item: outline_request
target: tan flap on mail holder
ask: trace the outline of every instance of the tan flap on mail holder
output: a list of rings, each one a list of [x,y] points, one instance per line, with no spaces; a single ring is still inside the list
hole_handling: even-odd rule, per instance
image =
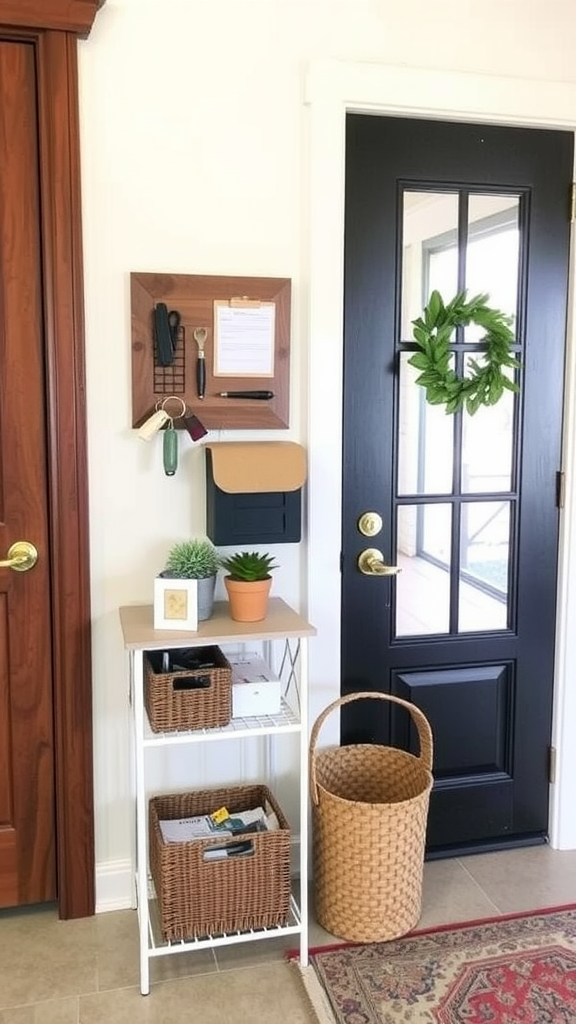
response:
[[[223,491],[232,494],[294,491],[301,488],[306,480],[307,470],[306,452],[301,445],[291,442],[231,442],[205,445],[211,452],[212,473],[215,484]]]

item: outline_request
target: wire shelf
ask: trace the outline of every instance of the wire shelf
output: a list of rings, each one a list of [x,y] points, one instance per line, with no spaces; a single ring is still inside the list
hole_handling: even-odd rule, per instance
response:
[[[201,743],[222,739],[239,738],[262,735],[298,732],[300,728],[300,720],[284,698],[282,701],[281,710],[276,714],[233,719],[225,726],[207,729],[189,730],[182,730],[160,733],[152,732],[146,717],[146,725],[143,743],[145,747],[168,745],[187,744],[196,742]]]

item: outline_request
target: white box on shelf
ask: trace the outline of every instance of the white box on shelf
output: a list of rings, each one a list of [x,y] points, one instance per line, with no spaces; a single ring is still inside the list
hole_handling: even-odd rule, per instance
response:
[[[281,708],[281,681],[258,654],[250,652],[243,654],[227,654],[232,670],[232,717],[236,718],[278,714]]]
[[[198,579],[184,579],[170,578],[158,576],[154,580],[154,628],[160,630],[182,630],[197,631],[198,627]]]

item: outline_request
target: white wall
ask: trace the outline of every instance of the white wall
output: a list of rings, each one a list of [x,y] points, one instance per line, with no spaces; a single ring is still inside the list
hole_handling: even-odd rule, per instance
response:
[[[321,185],[336,205],[341,202],[342,174],[326,164],[322,183],[312,178],[323,166],[315,150],[323,138],[314,117],[342,118],[333,104],[308,107],[304,101],[307,71],[326,59],[368,63],[367,71],[389,65],[418,83],[424,68],[521,77],[539,105],[537,82],[575,82],[576,7],[571,0],[445,0],[404,0],[197,0],[107,0],[88,40],[80,43],[80,77],[88,396],[95,735],[96,831],[100,908],[129,899],[130,817],[129,739],[124,656],[117,616],[118,605],[150,601],[153,579],[172,540],[204,531],[203,455],[200,445],[188,445],[175,479],[163,476],[160,447],[139,442],[130,427],[130,271],[149,271],[291,277],[293,284],[291,429],[280,436],[311,444],[310,513],[315,556],[308,571],[305,546],[278,547],[282,570],[275,574],[275,591],[305,611],[308,602],[319,632],[312,656],[313,715],[338,689],[338,614],[333,598],[338,589],[339,506],[331,500],[338,497],[341,346],[339,331],[322,330],[322,310],[339,303],[338,281],[341,238],[322,255],[311,202]],[[457,76],[452,100],[449,87],[442,108],[446,116],[461,110]],[[327,404],[317,385],[320,364],[333,401]],[[310,278],[322,256],[329,273]],[[563,644],[563,672],[575,655]],[[567,583],[564,599],[566,609],[576,600]],[[251,437],[231,431],[226,440]]]

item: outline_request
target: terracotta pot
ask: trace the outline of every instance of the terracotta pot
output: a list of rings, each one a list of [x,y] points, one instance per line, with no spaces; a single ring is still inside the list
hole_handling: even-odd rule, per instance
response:
[[[229,576],[224,576],[224,584],[227,592],[230,605],[230,613],[233,620],[243,622],[254,622],[263,620],[266,616],[268,604],[268,599],[272,581],[272,576],[264,580],[250,582],[234,580]]]

